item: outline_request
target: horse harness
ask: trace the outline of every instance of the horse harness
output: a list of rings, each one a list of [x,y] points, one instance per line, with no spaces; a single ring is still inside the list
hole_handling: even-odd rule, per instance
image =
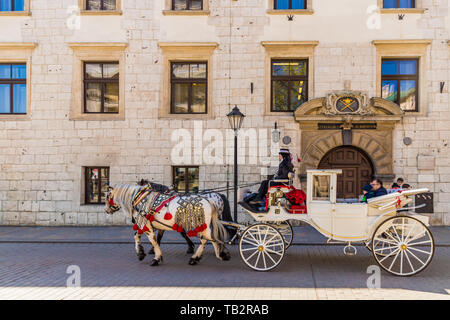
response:
[[[155,220],[155,214],[159,213],[164,207],[168,207],[169,203],[178,196],[175,192],[163,193],[153,191],[151,186],[148,185],[137,192],[133,197],[132,206],[135,212],[136,212],[134,230],[141,234],[149,230],[147,226],[147,220],[152,228]],[[178,206],[175,218],[175,223],[171,226],[158,220],[157,223],[180,233],[185,231],[189,237],[196,236],[207,228],[203,206],[201,202],[204,198],[196,195],[186,195],[188,196],[179,197],[177,203]],[[171,220],[173,217],[169,211],[164,216],[164,220]]]

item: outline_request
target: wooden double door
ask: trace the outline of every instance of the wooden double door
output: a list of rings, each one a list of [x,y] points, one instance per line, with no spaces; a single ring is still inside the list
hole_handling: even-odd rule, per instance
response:
[[[319,164],[319,169],[342,169],[342,175],[338,175],[337,186],[337,198],[357,198],[362,192],[362,187],[370,182],[373,175],[373,168],[371,160],[360,149],[353,147],[349,147],[338,147],[328,152],[322,159]]]

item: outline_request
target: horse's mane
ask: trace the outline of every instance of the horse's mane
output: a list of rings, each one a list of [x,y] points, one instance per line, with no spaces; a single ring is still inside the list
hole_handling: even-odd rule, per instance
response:
[[[132,204],[132,200],[137,192],[143,188],[144,187],[137,185],[123,184],[119,184],[113,187],[114,197],[115,202],[119,203],[124,211],[126,211],[131,217],[133,211]]]
[[[144,186],[149,185],[151,186],[153,190],[164,193],[168,191],[169,189],[170,188],[166,186],[161,184],[154,183],[144,179],[141,179],[138,183],[139,186]]]

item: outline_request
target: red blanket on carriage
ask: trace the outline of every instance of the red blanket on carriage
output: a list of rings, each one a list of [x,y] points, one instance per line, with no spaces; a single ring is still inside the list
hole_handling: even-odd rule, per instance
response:
[[[302,190],[297,189],[292,186],[290,187],[291,191],[289,193],[285,193],[286,198],[290,201],[292,205],[289,211],[290,213],[295,214],[305,214],[307,213],[307,209],[305,201],[306,201],[306,195],[304,191]]]

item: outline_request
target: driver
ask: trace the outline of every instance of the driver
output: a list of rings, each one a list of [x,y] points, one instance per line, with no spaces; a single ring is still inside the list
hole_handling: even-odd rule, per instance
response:
[[[289,179],[288,175],[290,172],[294,172],[294,166],[291,160],[291,155],[289,149],[281,149],[279,153],[279,158],[281,162],[280,162],[277,174],[274,180],[285,180]],[[257,204],[264,200],[266,196],[268,190],[269,180],[264,180],[261,184],[256,197],[248,203]],[[280,185],[282,183],[272,183],[271,186]]]

